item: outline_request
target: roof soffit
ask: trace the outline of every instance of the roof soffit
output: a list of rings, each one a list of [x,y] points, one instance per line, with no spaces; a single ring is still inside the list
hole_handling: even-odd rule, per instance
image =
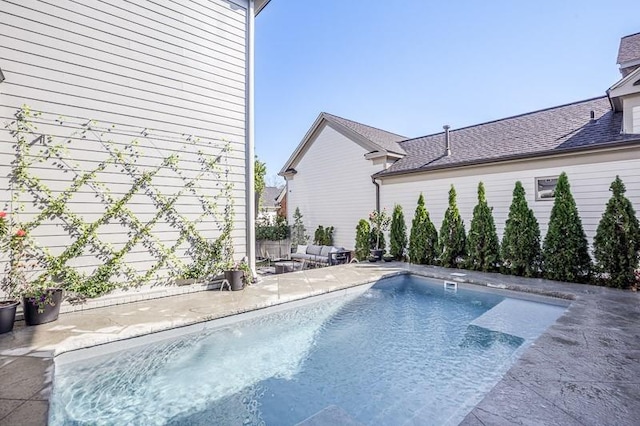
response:
[[[640,93],[640,68],[638,68],[617,82],[606,91],[616,111],[620,111],[622,107],[620,100],[621,97]]]

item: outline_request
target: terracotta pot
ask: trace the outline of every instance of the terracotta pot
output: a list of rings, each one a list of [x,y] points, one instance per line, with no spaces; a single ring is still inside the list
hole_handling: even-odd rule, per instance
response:
[[[33,298],[23,297],[23,307],[25,323],[29,326],[43,324],[57,320],[59,314],[61,301],[62,301],[62,289],[52,289],[46,290],[50,292],[53,305],[49,304],[45,304],[42,312],[38,312],[38,302]]]
[[[13,300],[6,300],[4,301],[0,301],[0,334],[10,332],[12,331],[14,325],[16,313],[16,309],[20,302]]]

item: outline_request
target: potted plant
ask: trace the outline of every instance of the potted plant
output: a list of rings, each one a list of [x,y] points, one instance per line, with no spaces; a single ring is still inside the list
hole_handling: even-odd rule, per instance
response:
[[[38,264],[30,249],[31,248],[26,231],[19,226],[17,231],[9,236],[7,244],[10,251],[9,271],[2,283],[2,288],[9,296],[22,299],[24,317],[26,325],[37,325],[53,321],[58,318],[63,292],[61,288],[51,281],[47,275],[32,276],[37,268]]]
[[[15,299],[5,299],[0,301],[0,334],[12,331],[15,321],[16,309],[19,304],[19,301]],[[9,226],[7,222],[7,215],[5,211],[0,211],[0,253],[7,253],[9,246]]]
[[[384,239],[383,233],[388,230],[391,221],[391,217],[387,214],[386,209],[381,210],[383,211],[377,210],[372,211],[369,216],[369,220],[371,223],[371,232],[375,239],[375,248],[372,248],[370,252],[372,257],[379,261],[382,258],[383,250],[380,246],[381,235]]]
[[[224,271],[224,276],[229,283],[231,291],[236,291],[241,290],[252,281],[252,272],[245,258],[242,261],[234,263],[226,267]]]
[[[385,262],[390,262],[395,260],[395,257],[392,255],[388,253],[385,253],[382,258]]]

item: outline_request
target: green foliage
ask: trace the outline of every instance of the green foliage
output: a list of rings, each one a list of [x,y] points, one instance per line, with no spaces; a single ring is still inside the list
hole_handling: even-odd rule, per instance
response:
[[[386,247],[386,243],[385,239],[384,232],[376,228],[372,228],[370,232],[369,239],[369,250],[384,250]]]
[[[574,198],[571,193],[567,175],[563,172],[559,177],[554,194],[555,198],[549,223],[549,227],[543,245],[543,268],[545,278],[555,280],[574,282],[584,282],[589,278],[591,262],[588,250],[588,244]]]
[[[385,208],[381,211],[375,210],[369,214],[369,220],[371,223],[371,233],[373,240],[373,245],[372,249],[385,249],[384,232],[388,230],[391,221],[391,217],[387,213]]]
[[[520,181],[517,181],[513,193],[513,197],[506,223],[501,249],[501,258],[505,272],[514,275],[532,277],[537,275],[541,267],[540,232],[539,225],[532,209],[529,208],[525,197],[525,191]]]
[[[257,200],[256,207],[256,211],[259,211],[260,209],[261,196],[266,186],[265,177],[267,171],[265,163],[260,161],[257,156],[255,156],[254,163],[254,187],[256,199]]]
[[[401,204],[396,204],[393,211],[390,232],[390,255],[397,260],[402,260],[405,248],[407,247],[407,240],[406,225]]]
[[[325,228],[321,225],[319,225],[314,234],[314,244],[319,245],[324,245],[329,246],[333,245],[333,237],[334,227],[332,226]]]
[[[499,243],[491,208],[487,203],[484,186],[481,181],[478,186],[478,204],[474,207],[473,215],[467,240],[467,254],[468,252],[467,264],[470,269],[488,272],[496,270],[499,262]]]
[[[369,223],[366,219],[361,219],[358,224],[356,228],[355,253],[355,258],[362,261],[368,258],[370,252],[369,251],[371,246],[370,241],[370,234],[371,232]]]
[[[257,221],[256,226],[256,240],[259,241],[267,240],[272,241],[277,241],[287,239],[290,234],[290,229],[285,217],[281,216],[276,216],[275,223],[272,224],[268,219]]]
[[[425,201],[422,192],[418,199],[417,205],[412,223],[409,241],[409,257],[411,262],[419,264],[435,264],[439,254],[438,239],[437,229],[431,220],[428,212],[425,206]]]
[[[300,211],[300,210],[297,206],[293,216],[294,220],[294,224],[292,226],[291,231],[292,245],[306,245],[309,238],[306,234],[306,229],[302,220],[303,216]]]
[[[136,286],[177,276],[187,275],[203,278],[219,273],[224,263],[234,255],[231,237],[234,223],[233,186],[227,179],[229,168],[220,163],[227,160],[229,144],[218,148],[219,155],[204,152],[203,147],[214,147],[214,142],[188,137],[183,141],[183,150],[169,154],[160,151],[162,156],[156,165],[143,166],[139,160],[144,156],[136,139],[123,145],[104,138],[115,126],[101,132],[95,121],[67,126],[61,116],[55,120],[55,125],[66,128],[80,127],[65,138],[42,135],[34,126],[34,119],[48,120],[25,106],[16,113],[16,119],[6,126],[15,141],[15,156],[10,177],[11,207],[15,216],[25,211],[25,203],[30,202],[37,209],[27,222],[14,222],[24,233],[24,247],[29,247],[29,257],[36,264],[31,275],[23,280],[40,289],[53,286],[61,287],[78,299],[100,296],[118,287]],[[32,231],[52,222],[62,223],[71,241],[61,253],[53,254],[49,248],[31,240]],[[104,209],[103,215],[90,223],[68,206],[78,192],[94,191],[97,201]],[[85,139],[100,145],[102,149],[93,169],[82,168],[75,160],[67,145],[73,141]],[[51,190],[35,171],[55,167],[69,176],[66,188]],[[111,224],[119,224],[128,231],[128,236],[117,249],[111,244],[102,240],[100,229]],[[126,260],[128,254],[138,249],[143,246],[155,262],[142,274]],[[111,188],[100,181],[100,177],[116,170],[131,182],[124,194],[112,192]],[[153,182],[159,172],[181,179],[183,184],[178,192],[167,195]],[[135,197],[143,196],[153,203],[155,214],[143,221],[136,215],[130,206]],[[187,218],[176,209],[176,204],[183,195],[192,197],[202,210],[197,218]],[[159,239],[152,231],[158,222],[164,222],[178,233],[178,237],[169,243]],[[99,262],[93,271],[80,271],[73,266],[74,260],[89,253]],[[182,151],[195,154],[200,169],[185,175],[181,162]],[[217,238],[205,238],[199,231],[201,222],[206,222],[220,233]],[[202,179],[219,182],[215,192],[200,190],[199,183]],[[5,291],[11,292],[16,283],[7,278],[2,283]],[[176,250],[186,250],[191,263],[176,255]],[[14,260],[23,255],[15,247],[10,255]]]
[[[634,272],[638,265],[638,256],[640,248],[640,226],[631,202],[625,197],[626,187],[618,175],[609,187],[613,194],[607,203],[605,211],[599,223],[594,240],[594,255],[599,272],[605,273],[607,285],[619,288],[626,288],[632,286],[635,282]]]
[[[439,235],[439,245],[441,249],[440,260],[441,265],[445,267],[458,267],[464,260],[466,244],[466,238],[463,220],[460,215],[456,202],[456,191],[452,184],[449,194],[449,206],[445,213],[441,228]]]

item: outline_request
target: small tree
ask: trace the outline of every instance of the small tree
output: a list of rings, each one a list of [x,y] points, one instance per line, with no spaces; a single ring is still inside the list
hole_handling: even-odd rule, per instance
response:
[[[407,241],[406,226],[402,208],[402,205],[396,204],[393,212],[390,231],[390,255],[394,257],[397,260],[402,260],[405,249],[407,245]]]
[[[425,201],[422,192],[418,199],[417,205],[412,223],[409,245],[409,257],[411,262],[419,264],[434,264],[439,254],[438,245],[438,238],[437,231],[434,224],[430,219],[429,214],[425,206]]]
[[[256,199],[255,208],[255,213],[257,218],[258,213],[261,209],[261,205],[262,195],[266,186],[265,177],[267,169],[265,163],[260,161],[256,155],[254,161],[254,183],[255,201]]]
[[[543,266],[545,278],[573,282],[583,282],[589,277],[591,260],[588,251],[588,244],[574,198],[571,193],[567,175],[563,172],[558,179],[554,193],[554,204],[552,208],[548,229],[543,246]]]
[[[358,260],[362,261],[368,258],[369,254],[370,246],[370,226],[368,221],[364,219],[361,219],[358,224],[356,228],[355,255]]]
[[[473,215],[467,240],[467,248],[468,258],[467,263],[470,269],[484,271],[496,271],[499,260],[499,242],[492,213],[492,209],[487,203],[484,186],[481,181],[478,186],[478,204],[474,207]]]
[[[611,287],[626,288],[632,285],[635,281],[634,271],[638,266],[638,256],[640,249],[640,226],[631,202],[624,195],[626,189],[624,183],[617,175],[609,189],[614,193],[608,202],[598,226],[594,240],[594,255],[599,270],[608,276],[607,282]]]
[[[541,259],[540,243],[541,239],[539,225],[532,209],[529,208],[525,197],[525,191],[520,181],[517,181],[513,193],[513,197],[505,227],[501,248],[501,258],[505,272],[515,275],[531,277],[537,275],[540,269]]]
[[[439,244],[441,249],[440,261],[442,266],[447,267],[456,267],[464,260],[466,243],[466,238],[463,220],[460,215],[456,202],[456,191],[452,184],[449,194],[449,205],[445,213],[440,232]]]
[[[371,228],[372,238],[374,238],[375,242],[371,248],[374,249],[385,249],[384,232],[388,230],[391,221],[391,217],[387,213],[385,208],[381,211],[375,210],[369,215],[369,220],[371,223]]]
[[[319,245],[324,245],[329,246],[333,245],[333,235],[334,227],[330,226],[325,228],[321,225],[319,225],[314,234],[314,244]]]
[[[314,244],[321,245],[323,245],[324,240],[325,236],[325,231],[323,226],[319,225],[314,234]]]
[[[303,215],[301,213],[299,207],[296,207],[293,217],[294,219],[294,223],[292,226],[291,231],[292,245],[306,245],[309,237],[306,234],[306,229],[302,220]]]

